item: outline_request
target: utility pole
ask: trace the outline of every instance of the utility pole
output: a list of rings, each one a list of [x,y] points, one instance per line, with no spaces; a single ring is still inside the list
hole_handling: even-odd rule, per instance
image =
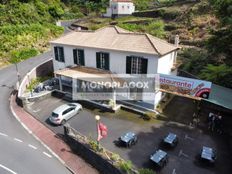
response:
[[[14,63],[16,70],[17,78],[16,89],[18,90],[19,89],[20,81],[20,73],[19,72],[17,63]]]

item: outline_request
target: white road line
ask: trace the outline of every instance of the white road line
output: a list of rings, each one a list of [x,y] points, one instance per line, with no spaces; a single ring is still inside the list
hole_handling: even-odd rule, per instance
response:
[[[176,169],[174,168],[172,172],[172,174],[176,174]]]
[[[0,132],[0,135],[3,136],[7,137],[8,135],[5,134]]]
[[[19,139],[15,138],[13,139],[16,141],[22,143],[23,141]]]
[[[17,173],[3,165],[0,164],[0,167],[13,174],[17,174]]]
[[[53,157],[49,154],[45,152],[42,153],[50,158],[51,158]]]
[[[30,144],[28,144],[29,147],[36,150],[38,148]]]

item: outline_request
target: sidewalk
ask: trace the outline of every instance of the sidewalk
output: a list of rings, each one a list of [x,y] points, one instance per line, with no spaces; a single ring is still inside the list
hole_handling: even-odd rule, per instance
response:
[[[22,125],[22,126],[45,146],[48,148],[53,155],[57,157],[59,161],[60,161],[75,174],[98,174],[99,172],[83,160],[83,159],[76,155],[72,153],[71,149],[69,147],[64,141],[55,135],[57,134],[54,133],[49,129],[25,111],[24,110],[23,108],[19,107],[15,101],[15,95],[12,95],[10,99],[10,106],[11,110],[16,118]]]

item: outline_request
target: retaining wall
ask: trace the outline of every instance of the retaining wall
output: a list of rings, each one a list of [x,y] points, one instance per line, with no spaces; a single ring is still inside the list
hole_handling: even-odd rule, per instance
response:
[[[88,144],[83,142],[87,140],[87,138],[82,135],[79,135],[79,134],[76,130],[72,128],[68,125],[68,124],[64,126],[64,133],[68,144],[73,151],[74,152],[78,155],[82,157],[84,159],[90,164],[96,168],[101,174],[126,174],[118,168],[114,166],[112,161],[105,158],[99,154],[92,150],[90,148]],[[131,171],[131,174],[135,174],[137,172],[135,171]]]
[[[35,78],[48,76],[52,74],[53,74],[54,68],[53,70],[53,65],[52,58],[51,58],[46,61],[35,67],[29,72],[25,75],[21,82],[18,90],[17,103],[21,106],[23,106],[23,104],[27,98],[22,95],[26,92],[27,87],[32,79],[36,79]],[[35,99],[35,97],[31,97],[34,99]]]

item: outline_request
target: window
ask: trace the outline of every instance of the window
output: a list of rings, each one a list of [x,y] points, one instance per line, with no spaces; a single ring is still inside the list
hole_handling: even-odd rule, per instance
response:
[[[127,56],[126,61],[126,73],[129,74],[147,74],[147,59],[141,57],[131,56]]]
[[[96,58],[97,68],[107,70],[109,70],[109,53],[97,52],[96,54]]]
[[[85,64],[84,54],[84,50],[76,49],[74,49],[73,52],[74,65],[75,64],[84,66]]]
[[[65,111],[63,111],[62,115],[68,114],[70,112],[74,110],[74,108],[70,108],[66,109]]]
[[[64,51],[63,47],[60,47],[56,46],[55,48],[54,46],[55,60],[56,60],[60,62],[65,62],[64,57]]]

